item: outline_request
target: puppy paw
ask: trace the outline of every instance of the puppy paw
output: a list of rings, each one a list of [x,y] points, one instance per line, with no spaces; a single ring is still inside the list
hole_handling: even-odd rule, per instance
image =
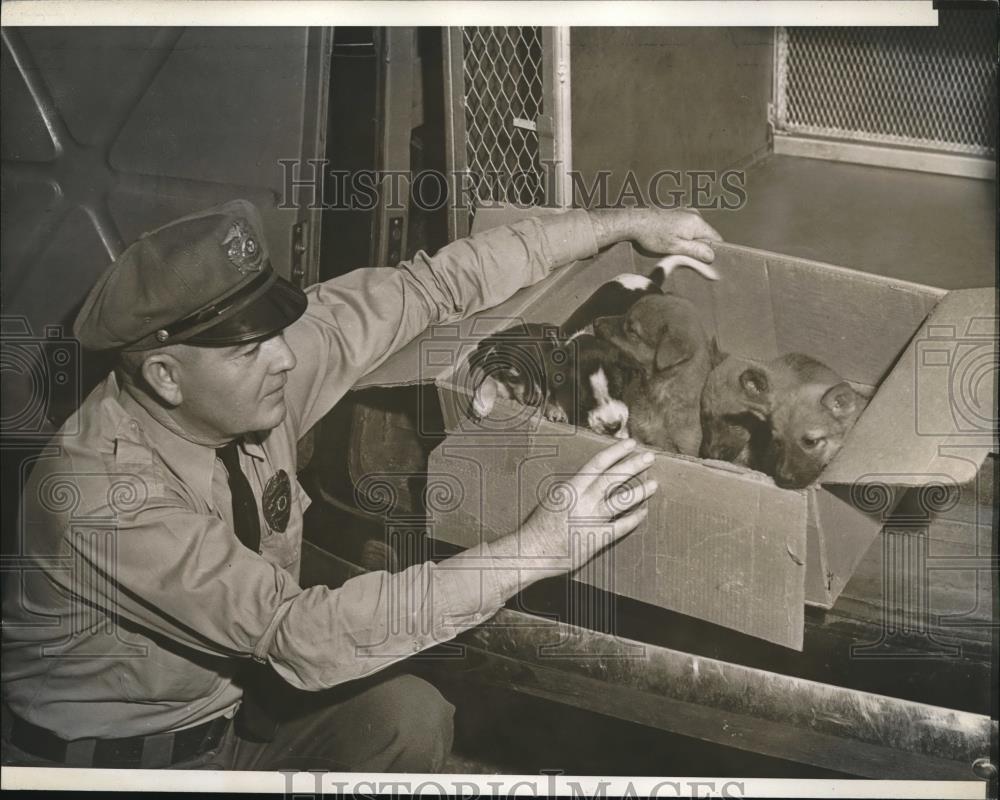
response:
[[[564,409],[559,405],[550,401],[545,406],[543,410],[543,414],[546,419],[553,422],[568,423],[569,421],[568,416]]]

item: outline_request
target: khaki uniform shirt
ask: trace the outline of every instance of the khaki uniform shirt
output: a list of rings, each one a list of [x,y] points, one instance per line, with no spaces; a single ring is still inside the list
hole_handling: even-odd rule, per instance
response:
[[[480,623],[505,601],[491,572],[488,546],[436,565],[422,564],[395,575],[377,571],[351,579],[338,589],[298,586],[304,511],[310,501],[295,478],[296,442],[363,376],[431,324],[452,321],[503,301],[518,289],[542,279],[553,268],[597,252],[595,236],[586,212],[575,211],[540,219],[529,219],[448,245],[432,258],[422,253],[396,269],[363,269],[310,288],[306,314],[284,332],[297,361],[285,389],[288,414],[279,427],[241,442],[240,460],[261,509],[262,555],[247,550],[233,532],[227,475],[215,452],[156,421],[109,375],[86,399],[34,467],[23,495],[20,536],[27,569],[8,575],[4,606],[3,675],[5,699],[16,714],[65,738],[133,736],[188,727],[234,711],[243,694],[232,678],[245,659],[267,660],[293,686],[315,691],[366,675]],[[269,529],[260,503],[265,485],[281,469],[291,481],[291,516],[283,533]]]

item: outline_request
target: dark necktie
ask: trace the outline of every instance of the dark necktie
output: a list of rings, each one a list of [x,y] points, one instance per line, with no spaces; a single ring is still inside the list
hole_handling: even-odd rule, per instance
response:
[[[221,460],[228,473],[228,483],[231,494],[234,531],[240,541],[255,554],[260,551],[260,527],[257,504],[251,486],[240,466],[236,439],[226,445],[216,450],[217,457]]]
[[[257,503],[249,482],[240,466],[236,440],[216,450],[217,457],[221,460],[228,473],[228,483],[231,495],[234,531],[242,544],[256,554],[260,549],[260,526]],[[268,696],[269,670],[257,663],[249,662],[241,671],[244,695],[236,721],[236,729],[241,738],[264,743],[273,740],[278,723],[262,702]]]

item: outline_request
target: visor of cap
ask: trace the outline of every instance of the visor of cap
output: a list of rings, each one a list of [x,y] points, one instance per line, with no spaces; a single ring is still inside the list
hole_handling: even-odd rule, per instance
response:
[[[280,276],[276,276],[276,280],[261,294],[210,326],[191,336],[172,340],[207,346],[221,346],[238,344],[273,336],[300,318],[308,305],[305,293]]]

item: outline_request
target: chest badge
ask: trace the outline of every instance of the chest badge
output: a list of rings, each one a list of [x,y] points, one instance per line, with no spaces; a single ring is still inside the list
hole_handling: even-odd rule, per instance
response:
[[[290,480],[286,471],[281,469],[269,479],[264,489],[262,497],[262,503],[265,519],[269,527],[276,532],[284,532],[289,522],[291,506],[291,495]]]

